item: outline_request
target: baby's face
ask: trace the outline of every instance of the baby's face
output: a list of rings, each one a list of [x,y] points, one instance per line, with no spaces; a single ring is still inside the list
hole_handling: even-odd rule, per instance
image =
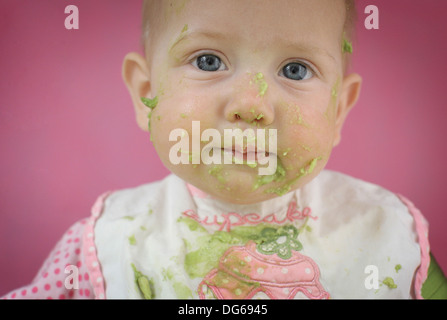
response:
[[[160,13],[162,22],[152,32],[157,34],[147,61],[150,86],[148,97],[158,97],[158,105],[152,110],[150,125],[153,144],[166,167],[189,183],[217,198],[236,203],[252,203],[284,194],[302,186],[316,176],[327,163],[333,147],[338,141],[340,128],[346,113],[338,107],[343,83],[343,31],[345,9],[343,1],[326,0],[318,1],[299,0],[263,1],[217,0],[191,0],[170,6],[166,1],[165,12]],[[258,146],[258,151],[265,150],[269,159],[275,158],[277,170],[275,175],[259,176],[259,169],[263,165],[225,164],[222,156],[222,164],[191,163],[187,164],[173,164],[173,154],[187,153],[190,159],[199,156],[192,149],[192,143],[199,143],[201,152],[212,141],[193,133],[193,121],[200,121],[200,133],[207,129],[214,129],[222,135],[221,146],[215,140],[213,152],[233,152],[233,156],[241,158],[249,156],[224,148],[224,129],[252,129],[254,133],[265,128],[267,135],[276,133],[276,151],[273,142],[266,139],[266,148]],[[203,140],[189,143],[189,148],[172,153],[173,148],[183,138]],[[170,134],[180,128],[186,130],[171,141]]]

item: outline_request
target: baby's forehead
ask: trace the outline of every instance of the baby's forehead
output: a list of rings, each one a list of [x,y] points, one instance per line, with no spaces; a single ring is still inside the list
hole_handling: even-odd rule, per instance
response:
[[[274,24],[277,25],[286,24],[293,28],[293,22],[298,22],[307,16],[312,16],[316,12],[321,12],[321,16],[317,19],[320,25],[327,24],[330,18],[335,15],[339,15],[344,20],[347,16],[345,12],[353,0],[283,0],[236,0],[215,0],[211,1],[205,0],[178,0],[174,1],[158,0],[144,0],[143,5],[143,29],[147,32],[149,28],[154,28],[157,26],[166,28],[167,26],[177,22],[183,13],[189,12],[189,16],[193,21],[202,20],[210,16],[216,16],[220,13],[224,16],[228,25],[238,25],[243,28],[251,23],[258,17],[262,17],[265,21],[264,25]],[[323,18],[326,14],[329,19]],[[221,32],[226,31],[223,28]],[[244,19],[236,19],[242,17]]]
[[[324,47],[331,52],[339,51],[347,21],[346,4],[352,0],[247,0],[179,0],[175,1],[157,0],[145,0],[143,10],[143,43],[146,49],[148,42],[155,42],[149,47],[156,48],[159,39],[164,39],[171,43],[181,34],[187,25],[189,33],[196,29],[215,34],[223,34],[228,39],[232,39],[235,46],[238,39],[240,44],[245,45],[252,40],[254,46],[259,44],[258,49],[263,47],[274,46],[278,39],[287,39],[291,44],[311,42],[313,47]],[[259,40],[256,44],[253,40]]]
[[[250,23],[250,15],[259,15],[263,13],[274,15],[276,10],[271,10],[272,8],[277,7],[287,8],[287,15],[283,15],[278,23],[293,19],[296,14],[303,11],[311,12],[316,10],[318,5],[321,7],[330,7],[334,4],[343,7],[345,12],[349,15],[353,15],[355,8],[354,0],[273,0],[236,0],[215,0],[211,1],[205,0],[177,0],[173,1],[165,0],[144,0],[142,13],[143,24],[156,20],[163,20],[167,22],[172,19],[174,20],[186,9],[191,6],[195,6],[197,14],[197,19],[212,11],[217,12],[223,7],[219,4],[226,4],[231,7],[232,11],[236,13],[242,11],[247,15],[246,23]],[[228,23],[235,23],[232,19],[232,15],[227,15]],[[212,6],[204,6],[212,2]],[[323,19],[320,23],[326,23]]]

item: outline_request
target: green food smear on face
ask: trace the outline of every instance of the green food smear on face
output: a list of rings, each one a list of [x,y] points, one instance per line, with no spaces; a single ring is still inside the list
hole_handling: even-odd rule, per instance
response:
[[[303,144],[299,145],[306,151],[310,152],[312,149],[312,148]]]
[[[283,180],[285,176],[286,172],[286,171],[282,164],[280,160],[278,158],[276,171],[273,175],[268,175],[258,176],[258,178],[254,186],[253,187],[253,191],[257,190],[260,187],[266,184],[273,182],[279,182]]]
[[[226,182],[225,178],[223,176],[222,171],[222,167],[220,166],[214,166],[208,170],[208,173],[213,176],[216,177],[219,182],[224,183]]]
[[[287,156],[287,155],[291,150],[290,146],[289,148],[285,149],[284,153],[283,151],[283,156]]]
[[[339,78],[337,78],[337,80],[334,84],[331,90],[332,103],[335,105],[338,94],[337,87],[338,89],[339,82]]]
[[[343,39],[342,52],[344,53],[348,53],[352,54],[353,52],[353,50],[352,43],[345,38]]]
[[[133,270],[136,284],[144,298],[145,299],[152,299],[153,297],[152,291],[151,287],[153,287],[153,285],[148,279],[146,276],[136,269],[135,265],[132,262],[131,266]]]
[[[232,156],[232,163],[235,164],[242,164],[246,165],[251,168],[255,168],[257,167],[257,163],[255,159],[254,162],[246,160],[242,160],[242,162],[239,161],[241,161],[240,159],[236,160],[236,157]],[[209,170],[209,173],[213,175],[213,172],[211,171],[214,171],[216,167],[214,167]],[[226,182],[224,178],[222,177],[223,180],[220,182]],[[222,155],[224,155],[224,151],[222,151]],[[217,169],[216,171],[218,171]]]
[[[321,157],[317,158],[312,159],[307,169],[307,171],[303,171],[303,167],[301,170],[301,173],[310,174],[312,173],[316,165],[318,160],[321,160]]]
[[[250,163],[246,161],[244,161],[244,165],[245,164],[251,168],[256,168],[257,167],[257,163],[256,162],[254,163]]]
[[[168,53],[171,53],[176,44],[180,42],[186,35],[186,33],[188,30],[188,24],[185,24],[182,29],[180,33],[175,40],[171,45],[168,51]]]
[[[397,274],[402,267],[400,264],[398,264],[395,266],[395,270]]]
[[[266,193],[274,193],[280,196],[281,196],[287,193],[291,190],[291,186],[297,181],[305,176],[306,176],[312,173],[316,166],[318,161],[322,159],[323,158],[319,157],[311,160],[308,164],[308,165],[300,169],[300,170],[296,177],[288,181],[283,185],[279,187],[276,187],[265,190]],[[283,168],[284,172],[284,176],[285,175],[285,171]]]
[[[385,285],[389,287],[387,288],[393,289],[397,288],[397,286],[394,282],[394,281],[391,277],[387,277],[381,282]]]
[[[303,121],[303,117],[301,112],[301,108],[299,106],[295,105],[291,106],[293,105],[284,104],[284,106],[288,109],[286,110],[291,110],[289,117],[290,121],[288,122],[291,124],[296,124],[301,125],[305,127],[308,127],[309,125]]]
[[[144,97],[141,97],[141,100],[145,106],[146,106],[151,110],[148,115],[148,128],[150,132],[150,123],[153,109],[157,106],[158,102],[158,96],[156,96],[152,99]]]
[[[258,72],[254,77],[254,81],[258,86],[258,88],[259,96],[262,97],[264,96],[267,90],[268,86],[267,82],[266,82],[262,73],[260,72]]]
[[[265,116],[261,113],[257,115],[256,115],[253,120],[253,121],[262,119]],[[250,114],[251,112],[254,116],[256,112],[254,108],[252,108],[249,110]]]
[[[152,110],[157,106],[158,102],[158,96],[156,96],[152,99],[144,97],[141,97],[141,100],[145,106],[146,106]]]

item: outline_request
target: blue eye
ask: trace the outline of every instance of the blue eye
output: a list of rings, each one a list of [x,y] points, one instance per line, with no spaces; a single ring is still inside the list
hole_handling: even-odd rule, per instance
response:
[[[221,59],[214,55],[210,54],[206,54],[198,57],[193,61],[193,65],[201,70],[211,72],[217,71],[226,69],[225,68],[225,64],[221,61]]]
[[[285,65],[281,71],[281,75],[282,75],[289,79],[294,80],[305,80],[311,78],[313,74],[312,73],[306,66],[300,63],[294,62],[286,65]]]

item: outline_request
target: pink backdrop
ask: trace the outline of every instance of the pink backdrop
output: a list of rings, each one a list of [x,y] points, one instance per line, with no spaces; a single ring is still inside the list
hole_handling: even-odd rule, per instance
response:
[[[168,173],[156,156],[147,135],[137,128],[130,99],[121,78],[121,65],[124,54],[139,49],[140,11],[141,1],[81,0],[62,1],[58,0],[0,0],[0,182],[0,295],[30,282],[48,253],[67,228],[79,219],[87,216],[96,197],[104,191],[130,187],[162,178]],[[446,273],[447,267],[446,233],[447,219],[442,206],[446,197],[446,179],[447,96],[446,76],[447,72],[447,21],[444,16],[447,11],[447,2],[434,0],[360,0],[359,5],[360,16],[358,42],[355,46],[354,69],[365,78],[362,95],[345,128],[341,145],[336,148],[327,167],[376,183],[408,197],[421,209],[431,226],[429,237],[433,251]],[[367,4],[376,4],[380,11],[380,30],[367,31],[363,26],[364,9]],[[80,13],[80,30],[66,30],[64,7],[69,4],[77,5]]]

